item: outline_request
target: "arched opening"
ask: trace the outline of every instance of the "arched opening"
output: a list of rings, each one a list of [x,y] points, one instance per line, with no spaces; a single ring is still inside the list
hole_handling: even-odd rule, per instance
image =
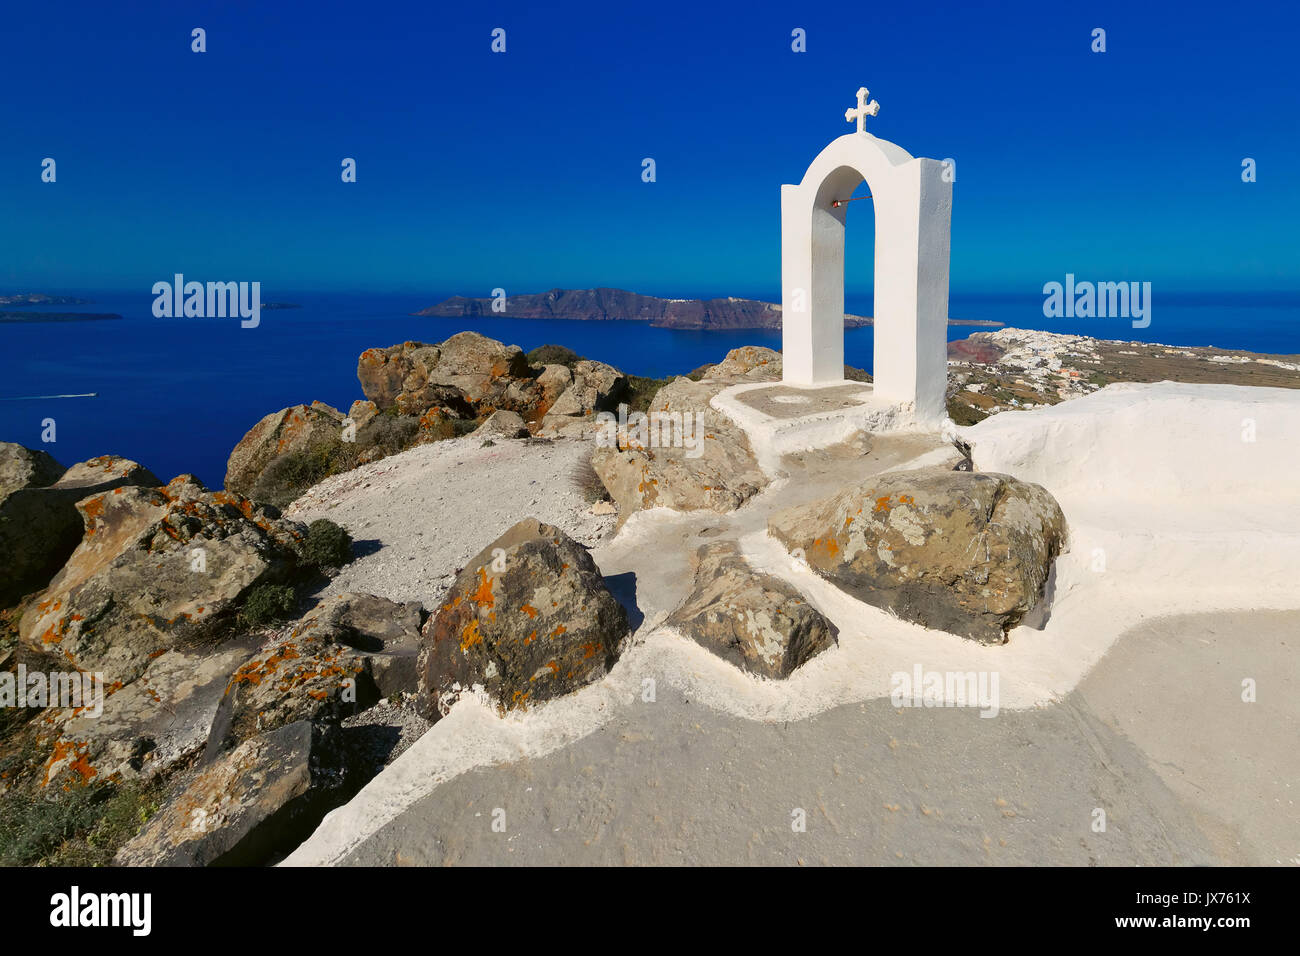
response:
[[[819,186],[812,207],[812,299],[826,310],[830,324],[816,344],[813,365],[824,379],[842,379],[845,360],[845,314],[852,289],[852,301],[865,302],[870,311],[857,314],[874,315],[875,259],[876,236],[875,223],[875,202],[864,174],[853,166],[840,166],[831,171]]]
[[[783,379],[789,385],[812,387],[844,381],[846,222],[854,217],[856,240],[850,267],[856,275],[865,248],[862,233],[871,235],[871,286],[873,398],[883,403],[907,405],[917,420],[941,420],[944,412],[949,241],[952,189],[940,161],[915,158],[896,145],[860,131],[837,138],[814,159],[800,183],[781,186],[782,223]],[[872,198],[849,202],[857,190],[864,180]],[[854,214],[870,205],[874,223]],[[851,289],[857,279],[847,276]]]

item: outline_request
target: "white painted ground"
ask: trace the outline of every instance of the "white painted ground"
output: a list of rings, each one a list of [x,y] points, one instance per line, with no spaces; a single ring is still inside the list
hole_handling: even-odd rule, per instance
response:
[[[1121,635],[1166,614],[1300,607],[1300,480],[1300,391],[1162,383],[1118,386],[1055,407],[1003,413],[964,431],[980,471],[1002,471],[1042,484],[1058,498],[1071,528],[1071,550],[1057,561],[1055,601],[1044,629],[1016,628],[1007,645],[990,647],[904,622],[851,599],[797,564],[764,530],[766,517],[788,493],[780,481],[726,520],[714,514],[679,514],[660,509],[633,516],[615,539],[592,552],[607,575],[640,568],[637,600],[647,622],[606,679],[565,698],[504,719],[478,701],[465,700],[346,806],[329,815],[309,840],[284,862],[288,865],[334,864],[439,784],[473,768],[543,756],[585,737],[636,705],[648,674],[667,682],[691,700],[737,718],[766,723],[806,719],[845,704],[889,696],[891,675],[920,663],[929,671],[997,671],[1001,709],[1007,711],[1051,705],[1073,690]],[[666,562],[684,564],[684,553],[665,553],[665,542],[685,542],[703,527],[729,523],[753,564],[794,583],[840,627],[839,646],[814,659],[784,683],[750,677],[667,628],[656,626],[674,592]]]

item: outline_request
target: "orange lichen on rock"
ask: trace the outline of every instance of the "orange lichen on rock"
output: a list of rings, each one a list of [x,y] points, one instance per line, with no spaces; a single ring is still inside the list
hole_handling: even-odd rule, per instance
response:
[[[470,599],[476,604],[481,607],[493,607],[495,603],[492,591],[492,580],[487,576],[484,568],[480,567],[478,571],[480,582],[478,587]]]

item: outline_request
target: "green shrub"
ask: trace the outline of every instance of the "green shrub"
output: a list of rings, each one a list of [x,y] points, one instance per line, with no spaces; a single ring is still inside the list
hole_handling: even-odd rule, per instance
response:
[[[158,809],[163,792],[161,786],[133,782],[120,785],[103,784],[75,787],[67,791],[35,792],[21,787],[0,798],[0,865],[108,866],[117,850],[137,833],[141,827]]]
[[[540,346],[528,352],[525,357],[529,364],[534,366],[552,364],[560,364],[570,368],[577,362],[581,360],[581,356],[564,346],[547,344]]]
[[[338,568],[352,560],[352,550],[353,542],[349,533],[341,526],[327,519],[318,519],[310,523],[303,547],[305,558],[310,565],[320,569]]]
[[[640,376],[631,375],[627,377],[627,387],[624,398],[630,412],[647,412],[654,397],[660,389],[674,381],[675,377],[665,378],[652,378]]]
[[[254,587],[246,599],[241,613],[245,623],[254,626],[261,626],[285,619],[295,610],[297,599],[293,587],[264,583]]]

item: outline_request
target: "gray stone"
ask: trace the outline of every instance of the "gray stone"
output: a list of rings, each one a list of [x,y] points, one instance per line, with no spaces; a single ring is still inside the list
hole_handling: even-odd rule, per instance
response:
[[[803,664],[835,643],[837,630],[796,588],[779,578],[754,571],[731,541],[704,544],[695,554],[696,567],[693,590],[682,605],[670,615],[667,624],[676,627],[714,653],[746,671],[769,678],[785,678]]]
[[[955,471],[940,467],[886,473],[824,500],[779,512],[769,520],[769,533],[804,556],[811,568],[857,599],[885,609],[906,620],[988,643],[1004,643],[1008,631],[1042,600],[1053,562],[1066,544],[1066,522],[1058,504],[1044,488],[1006,475]]]

